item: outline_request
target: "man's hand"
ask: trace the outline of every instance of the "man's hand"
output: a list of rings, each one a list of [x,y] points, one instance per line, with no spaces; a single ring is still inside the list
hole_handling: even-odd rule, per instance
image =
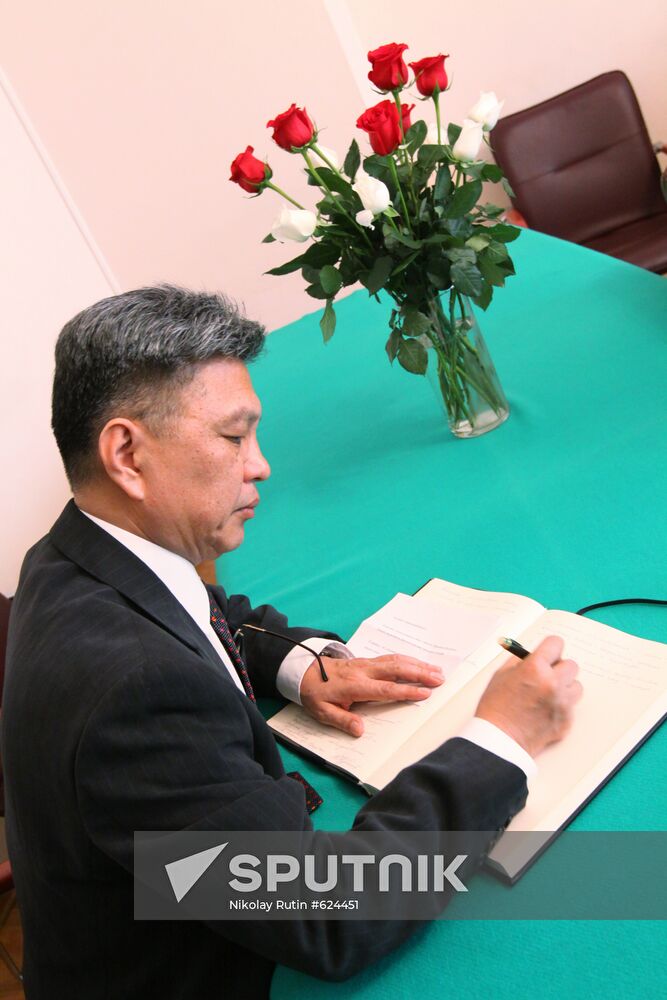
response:
[[[302,705],[316,720],[346,732],[355,737],[362,736],[365,724],[360,716],[350,711],[351,705],[358,702],[420,701],[429,697],[432,689],[442,684],[444,679],[440,668],[409,657],[398,655],[385,655],[374,658],[339,659],[322,657],[329,679],[328,683],[322,680],[317,662],[312,663],[301,680],[300,694]]]
[[[575,679],[579,669],[574,660],[560,660],[564,641],[555,635],[543,640],[524,661],[513,657],[496,672],[489,683],[477,707],[476,716],[494,724],[515,740],[533,757],[548,745],[561,739],[571,727],[574,706],[582,696],[582,685]]]

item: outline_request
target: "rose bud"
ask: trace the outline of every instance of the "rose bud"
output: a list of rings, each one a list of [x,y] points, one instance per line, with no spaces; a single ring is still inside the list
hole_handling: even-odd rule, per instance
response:
[[[395,90],[404,86],[408,79],[408,70],[401,54],[409,47],[405,44],[390,43],[368,53],[368,58],[372,65],[372,69],[368,74],[369,80],[380,90],[386,92]]]
[[[468,118],[480,123],[486,132],[492,130],[496,124],[501,110],[505,102],[498,100],[494,92],[481,92],[479,100],[468,113]]]
[[[450,56],[441,54],[433,57],[428,57],[409,64],[415,74],[415,80],[418,90],[423,96],[432,97],[437,88],[439,93],[445,91],[448,85],[448,80],[444,62]]]
[[[361,167],[357,172],[353,189],[358,195],[362,203],[364,210],[370,211],[372,215],[381,214],[390,206],[390,192],[384,183],[368,174]]]
[[[385,100],[366,110],[358,119],[356,123],[357,127],[367,132],[372,149],[379,155],[388,155],[396,150],[402,141],[401,129],[399,125],[398,114],[395,103],[390,100]],[[410,126],[410,114],[414,106],[401,105],[403,129],[404,133]]]
[[[476,158],[483,140],[483,128],[481,124],[470,119],[464,119],[463,126],[461,132],[452,150],[452,154],[455,159],[465,162],[471,162]]]
[[[269,166],[261,161],[253,155],[254,150],[252,146],[248,146],[245,151],[239,154],[232,163],[230,181],[237,183],[243,189],[251,193],[258,193],[262,190],[264,185],[272,176],[272,172]]]
[[[292,104],[288,110],[267,123],[267,127],[273,127],[274,131],[272,138],[282,148],[291,153],[294,149],[299,150],[312,142],[315,136],[315,128],[307,114],[305,108],[301,109]]]
[[[318,223],[317,217],[312,211],[297,209],[289,209],[283,206],[271,229],[271,235],[277,240],[281,242],[291,241],[304,242],[311,237]]]

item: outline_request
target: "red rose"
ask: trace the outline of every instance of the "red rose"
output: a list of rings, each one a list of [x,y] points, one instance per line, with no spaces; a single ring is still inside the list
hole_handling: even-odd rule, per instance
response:
[[[310,144],[315,134],[315,128],[304,109],[297,108],[293,103],[288,110],[267,123],[267,127],[274,127],[273,140],[282,148],[291,152],[293,147],[299,149]]]
[[[253,155],[253,146],[248,146],[245,151],[239,154],[232,163],[230,180],[239,184],[242,189],[251,193],[257,193],[261,185],[272,176],[272,172],[268,165],[261,161]]]
[[[372,69],[368,74],[368,78],[378,89],[386,92],[398,89],[406,84],[408,79],[408,70],[401,54],[409,47],[404,44],[390,43],[368,53],[368,58],[372,65]]]
[[[358,119],[356,123],[358,127],[368,133],[372,149],[379,155],[387,155],[394,152],[402,140],[401,131],[396,104],[390,100],[385,100],[366,110]],[[405,132],[410,126],[410,114],[414,106],[401,105],[403,128]]]
[[[433,57],[428,57],[409,64],[415,74],[417,88],[423,96],[429,97],[433,95],[437,87],[439,92],[446,90],[448,83],[444,62],[450,56],[441,54]]]

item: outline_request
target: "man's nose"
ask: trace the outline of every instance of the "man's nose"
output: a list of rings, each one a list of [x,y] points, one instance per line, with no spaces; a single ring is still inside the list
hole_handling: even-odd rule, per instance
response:
[[[258,480],[264,480],[268,479],[271,473],[270,465],[264,456],[258,444],[248,458],[246,465],[246,478],[253,481]]]

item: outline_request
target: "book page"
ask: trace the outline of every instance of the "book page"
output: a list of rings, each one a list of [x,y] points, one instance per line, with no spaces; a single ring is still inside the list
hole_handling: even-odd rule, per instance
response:
[[[563,740],[545,749],[537,760],[539,772],[526,807],[511,823],[509,830],[557,830],[617,762],[625,756],[641,736],[634,733],[637,726],[645,732],[662,717],[667,709],[667,648],[664,644],[638,638],[592,620],[566,612],[549,611],[519,637],[523,645],[532,650],[546,635],[557,634],[565,640],[563,657],[576,660],[580,669],[578,676],[584,694],[575,709],[572,729]]]
[[[349,641],[349,647],[357,657],[375,657],[389,653],[402,653],[442,667],[446,683],[432,691],[430,698],[420,702],[366,703],[355,705],[355,711],[364,718],[365,731],[361,738],[355,738],[317,722],[297,706],[288,706],[271,719],[269,724],[273,730],[351,773],[365,783],[384,761],[435,715],[480,668],[476,652],[482,643],[488,642],[488,635],[498,635],[502,619],[497,610],[468,609],[457,603],[453,608],[439,602],[398,594],[382,609],[364,621]]]
[[[431,580],[414,595],[416,599],[442,602],[450,608],[462,608],[483,613],[492,613],[498,617],[497,625],[499,630],[488,635],[486,641],[479,646],[468,659],[479,667],[483,667],[498,656],[497,638],[502,634],[513,638],[540,616],[545,610],[544,606],[530,598],[518,594],[487,591],[464,587],[436,578]]]

